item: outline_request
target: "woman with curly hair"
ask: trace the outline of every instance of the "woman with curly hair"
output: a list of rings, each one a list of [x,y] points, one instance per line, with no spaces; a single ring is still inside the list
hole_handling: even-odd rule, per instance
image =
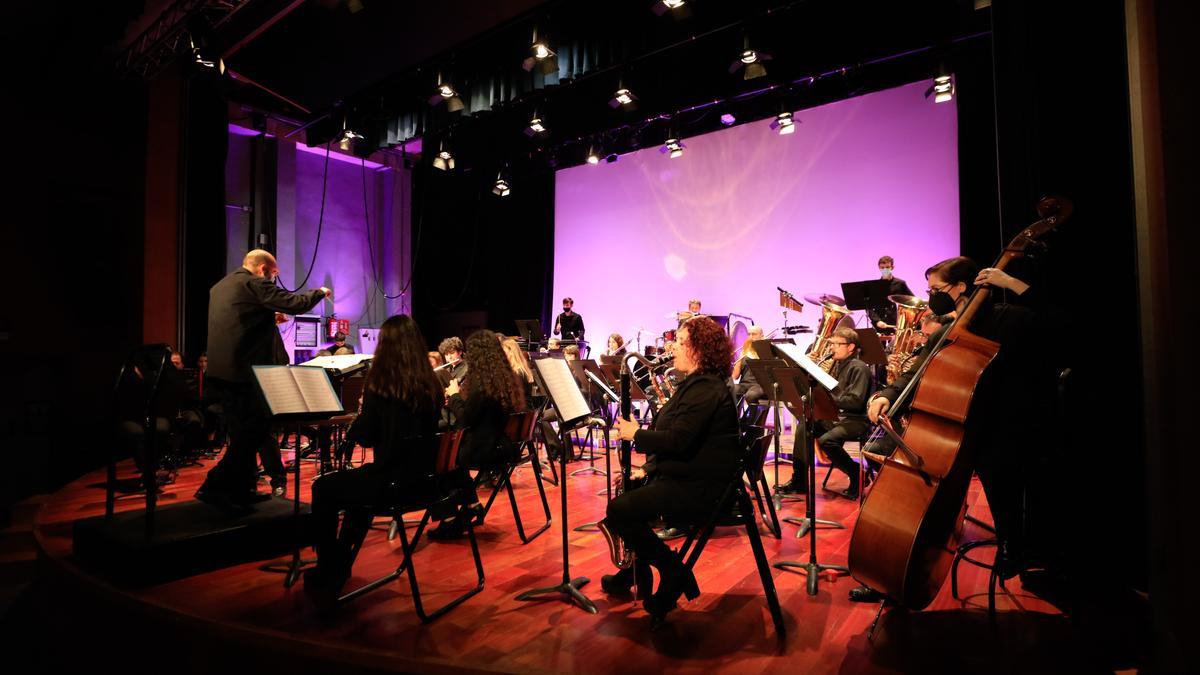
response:
[[[466,376],[461,385],[453,379],[445,391],[449,408],[458,427],[464,429],[461,450],[465,466],[480,470],[476,482],[464,481],[463,489],[473,494],[476,484],[485,481],[496,471],[502,468],[506,459],[502,447],[502,439],[509,414],[525,410],[526,404],[522,385],[505,355],[497,334],[488,330],[480,330],[470,336],[465,343]],[[449,538],[460,535],[466,524],[455,519],[444,521],[429,535],[434,538]],[[476,497],[467,510],[481,523],[483,510]]]
[[[609,502],[606,519],[599,524],[610,544],[619,536],[636,555],[635,574],[613,575],[601,580],[606,593],[627,593],[635,575],[644,606],[652,616],[652,629],[661,625],[668,612],[674,609],[681,593],[692,599],[700,593],[694,576],[678,556],[654,532],[649,523],[661,516],[670,522],[697,522],[713,511],[738,464],[738,420],[733,398],[726,383],[731,371],[732,347],[724,331],[708,316],[687,320],[677,334],[674,369],[683,377],[675,393],[654,418],[653,429],[641,429],[639,424],[625,418],[617,421],[619,439],[633,442],[638,451],[654,458],[644,466],[646,485],[627,492]],[[645,598],[651,578],[648,565],[658,569],[660,580],[657,591]]]
[[[443,398],[441,384],[429,364],[426,344],[417,323],[408,316],[398,315],[390,318],[382,324],[379,342],[365,383],[361,411],[349,431],[349,439],[374,450],[373,460],[359,468],[329,473],[317,479],[312,486],[312,514],[318,565],[305,573],[305,590],[322,609],[330,609],[349,575],[355,556],[367,533],[373,518],[372,505],[380,504],[389,485],[396,482],[416,490],[426,488],[420,481],[432,472],[435,457],[424,451],[428,446],[415,444],[414,438],[436,434]],[[339,531],[338,515],[343,510],[345,514]]]

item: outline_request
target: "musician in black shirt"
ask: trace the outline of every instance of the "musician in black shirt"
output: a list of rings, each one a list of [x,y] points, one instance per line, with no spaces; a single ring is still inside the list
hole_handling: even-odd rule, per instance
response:
[[[848,454],[843,446],[846,441],[864,437],[870,428],[865,415],[867,398],[870,391],[872,378],[870,368],[858,358],[859,338],[855,329],[842,328],[835,331],[829,340],[832,350],[833,367],[830,374],[838,379],[838,384],[830,394],[839,411],[839,419],[822,421],[818,424],[824,433],[817,439],[817,443],[835,466],[849,477],[849,487],[840,493],[851,499],[857,499],[859,491],[859,466]]]
[[[895,329],[896,315],[896,305],[884,298],[876,307],[871,307],[866,310],[875,329],[889,333]],[[888,295],[914,295],[905,281],[894,276],[894,261],[892,257],[885,255],[878,260],[878,267],[882,279],[891,281]]]
[[[312,515],[318,566],[305,573],[305,591],[323,611],[331,610],[350,572],[352,564],[373,520],[373,511],[389,498],[393,486],[400,497],[435,489],[426,479],[434,472],[435,447],[427,441],[435,434],[443,399],[442,386],[427,362],[427,347],[416,323],[409,316],[397,315],[384,322],[374,360],[365,384],[361,412],[349,430],[349,439],[374,450],[372,461],[358,468],[324,474],[313,483]],[[338,514],[346,512],[339,529]]]
[[[553,335],[560,335],[563,340],[584,340],[584,323],[582,317],[573,311],[573,298],[567,297],[562,300],[563,311],[556,319],[553,331]]]
[[[649,522],[661,516],[671,522],[695,522],[712,512],[738,465],[738,425],[736,408],[726,382],[731,369],[732,347],[723,330],[710,318],[690,319],[678,333],[675,367],[684,377],[674,394],[655,417],[652,430],[641,429],[639,424],[627,419],[617,420],[618,438],[634,442],[638,451],[654,456],[654,462],[646,465],[648,484],[620,495],[608,503],[607,516],[599,525],[608,538],[619,537],[636,554],[637,560],[659,569],[661,581],[656,592],[643,603],[657,626],[674,607],[681,593],[693,600],[699,592],[694,576],[679,557],[656,535]]]

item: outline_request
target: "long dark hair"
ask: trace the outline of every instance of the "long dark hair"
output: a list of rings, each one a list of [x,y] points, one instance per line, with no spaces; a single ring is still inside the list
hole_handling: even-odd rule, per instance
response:
[[[403,401],[415,410],[428,406],[437,407],[444,394],[442,387],[428,360],[428,347],[415,321],[407,315],[397,315],[389,318],[382,324],[379,340],[365,386],[366,390],[382,396]]]
[[[513,412],[524,410],[525,404],[523,389],[504,352],[496,333],[488,330],[480,330],[468,337],[465,346],[465,359],[468,367],[467,376],[463,383],[463,393],[465,397],[482,396],[498,400],[506,411]]]

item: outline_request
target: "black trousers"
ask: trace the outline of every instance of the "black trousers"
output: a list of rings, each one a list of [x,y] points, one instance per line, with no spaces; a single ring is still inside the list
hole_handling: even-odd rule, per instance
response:
[[[146,460],[145,429],[143,423],[128,420],[120,423],[117,428],[117,446],[120,452],[120,456],[132,456],[139,471],[144,471]],[[173,441],[170,421],[162,417],[156,417],[155,422],[154,443],[156,463],[161,463],[164,456],[171,452]]]
[[[864,438],[871,428],[869,422],[864,419],[849,418],[836,421],[823,421],[819,423],[821,428],[824,432],[818,439],[818,443],[822,450],[829,458],[833,465],[849,477],[851,486],[857,486],[859,479],[859,467],[844,449],[844,443],[849,440],[855,440]]]
[[[606,521],[611,528],[636,554],[638,558],[661,569],[680,562],[674,553],[655,533],[650,523],[661,516],[672,523],[698,523],[710,515],[723,494],[725,483],[710,481],[684,481],[659,476],[638,489],[628,491],[610,501],[607,508]]]
[[[227,420],[229,441],[228,447],[218,464],[209,471],[202,489],[237,494],[255,491],[257,483],[256,456],[262,449],[269,447],[272,441],[269,412],[255,383],[241,383],[221,382],[222,407]]]

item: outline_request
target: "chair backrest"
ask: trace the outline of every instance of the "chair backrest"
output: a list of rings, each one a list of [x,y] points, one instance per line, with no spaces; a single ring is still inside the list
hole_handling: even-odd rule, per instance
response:
[[[516,444],[522,443],[532,439],[536,420],[536,412],[531,410],[509,414],[504,431],[504,437],[508,442]]]
[[[463,433],[463,430],[452,430],[438,433],[431,437],[436,446],[436,451],[434,468],[435,474],[444,474],[452,472],[458,469],[460,465],[459,448]]]
[[[742,452],[743,450],[742,464],[749,480],[757,480],[761,475],[764,466],[766,455],[772,447],[774,436],[764,428],[758,427],[749,427],[742,437],[743,441]]]

